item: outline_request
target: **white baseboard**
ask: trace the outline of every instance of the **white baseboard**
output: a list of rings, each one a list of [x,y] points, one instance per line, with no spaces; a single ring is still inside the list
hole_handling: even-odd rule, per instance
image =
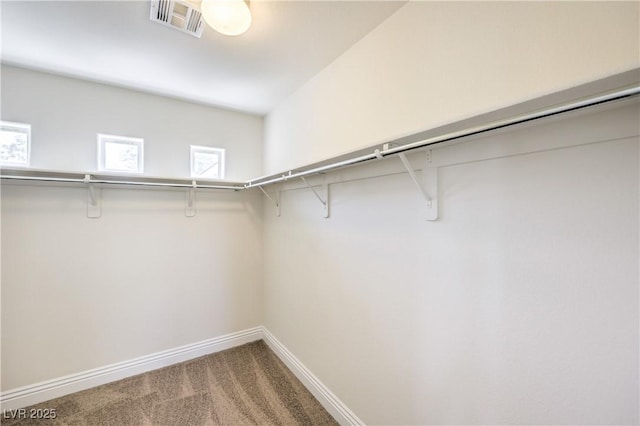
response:
[[[3,410],[14,410],[84,390],[174,364],[227,349],[257,340],[263,339],[266,343],[332,416],[342,425],[363,425],[365,424],[279,341],[265,328],[260,326],[164,351],[122,362],[10,390],[0,394],[0,405]]]
[[[365,425],[365,423],[361,420],[309,370],[280,342],[265,328],[263,328],[264,340],[267,344],[274,352],[287,366],[323,406],[334,418],[340,425]]]
[[[263,339],[263,327],[257,327],[187,345],[122,362],[38,383],[0,393],[0,405],[3,410],[14,410],[80,391],[170,365],[213,353],[258,340]]]

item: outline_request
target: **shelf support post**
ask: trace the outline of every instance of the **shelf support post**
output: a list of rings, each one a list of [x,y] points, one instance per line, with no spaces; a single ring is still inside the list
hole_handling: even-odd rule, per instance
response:
[[[195,198],[196,196],[195,191],[197,187],[197,184],[195,180],[192,180],[192,187],[188,189],[187,196],[187,201],[185,211],[185,217],[194,217],[196,212],[195,203]]]
[[[325,182],[323,185],[325,194],[325,199],[322,198],[320,194],[316,191],[314,187],[309,184],[304,177],[305,176],[300,176],[301,179],[308,188],[311,189],[314,194],[323,205],[323,218],[329,218],[330,214],[329,204],[330,196],[329,188],[329,184]]]
[[[87,218],[101,218],[101,189],[95,187],[95,184],[91,182],[91,176],[88,174],[86,174],[83,181],[88,185],[87,210]]]
[[[405,153],[398,153],[398,155],[414,183],[426,201],[427,211],[427,215],[426,219],[430,221],[435,221],[438,217],[438,205],[437,201],[438,187],[438,168],[432,164],[432,154],[430,149],[426,153],[426,163],[423,169],[423,183],[420,182],[413,168],[406,157]]]
[[[273,202],[276,208],[276,217],[280,217],[281,213],[280,202],[280,191],[277,191],[276,194],[275,199],[266,192],[262,187],[263,186],[258,186],[258,188],[267,198]]]

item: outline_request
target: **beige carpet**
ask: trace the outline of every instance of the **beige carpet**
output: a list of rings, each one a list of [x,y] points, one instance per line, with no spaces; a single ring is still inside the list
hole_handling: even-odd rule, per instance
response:
[[[88,426],[161,425],[191,426],[204,425],[241,425],[248,424],[271,425],[337,425],[335,421],[267,346],[262,340],[157,370],[39,404],[30,408],[56,408],[57,416],[56,420],[2,420],[2,425],[59,425]]]

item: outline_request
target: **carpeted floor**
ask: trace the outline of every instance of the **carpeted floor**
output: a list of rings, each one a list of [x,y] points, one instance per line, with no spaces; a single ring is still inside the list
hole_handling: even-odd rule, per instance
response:
[[[248,424],[271,425],[338,425],[335,421],[267,346],[262,340],[164,368],[42,403],[29,408],[56,409],[56,420],[14,420],[2,419],[2,425],[63,425],[84,426],[165,425],[187,426],[210,425],[244,425]]]

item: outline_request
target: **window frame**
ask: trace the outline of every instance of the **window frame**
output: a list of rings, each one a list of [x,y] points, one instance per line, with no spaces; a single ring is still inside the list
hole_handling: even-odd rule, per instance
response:
[[[226,149],[222,148],[214,147],[210,146],[194,145],[190,145],[190,174],[191,178],[196,179],[225,180]],[[195,174],[194,165],[195,167],[195,153],[214,153],[218,155],[218,177],[211,177],[199,175]]]
[[[18,167],[22,167],[26,168],[30,167],[31,147],[31,124],[15,122],[7,121],[0,121],[0,132],[8,131],[9,129],[16,130],[24,130],[24,132],[27,136],[26,151],[26,163],[8,161],[4,161],[0,159],[0,166]]]
[[[124,174],[134,174],[138,175],[144,173],[144,139],[140,138],[116,135],[99,133],[97,134],[98,146],[98,171],[100,172]],[[124,145],[134,145],[138,147],[137,160],[137,170],[127,170],[108,168],[106,166],[106,159],[104,153],[106,143],[122,143]]]

